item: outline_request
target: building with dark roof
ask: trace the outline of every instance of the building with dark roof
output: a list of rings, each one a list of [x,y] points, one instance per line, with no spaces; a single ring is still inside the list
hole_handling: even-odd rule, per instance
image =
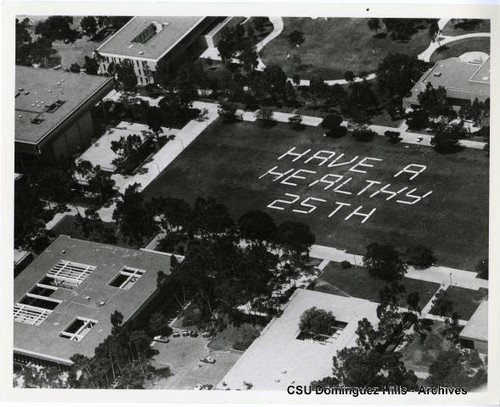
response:
[[[469,105],[477,98],[479,102],[483,102],[490,97],[490,57],[483,62],[461,60],[460,58],[449,58],[437,62],[434,66],[427,71],[423,75],[410,91],[410,95],[403,99],[403,106],[405,109],[418,106],[419,102],[418,97],[420,93],[425,91],[429,83],[436,89],[443,86],[446,90],[447,97],[452,105],[457,106]]]
[[[70,358],[77,353],[90,357],[94,355],[94,350],[111,332],[110,316],[116,310],[123,314],[125,322],[137,316],[154,297],[157,291],[157,272],[162,269],[167,275],[170,271],[170,257],[162,254],[136,250],[75,239],[62,235],[55,241],[18,276],[14,280],[14,360],[19,363],[29,362],[71,365]]]
[[[153,73],[160,60],[165,60],[171,63],[191,54],[196,55],[196,50],[203,51],[207,46],[204,34],[208,33],[221,19],[217,17],[195,17],[185,16],[181,17],[167,16],[138,16],[133,18],[117,32],[100,46],[97,50],[101,57],[100,64],[100,73],[106,73],[111,63],[119,64],[128,59],[133,65],[140,86],[153,83]]]
[[[83,147],[86,147],[94,136],[93,131],[92,108],[114,87],[111,78],[66,72],[59,70],[43,69],[21,66],[16,66],[15,125],[15,146],[16,154],[24,154],[42,157],[49,160],[58,160],[69,157]]]

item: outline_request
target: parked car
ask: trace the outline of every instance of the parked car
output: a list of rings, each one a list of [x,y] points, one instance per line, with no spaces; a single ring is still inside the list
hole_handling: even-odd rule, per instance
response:
[[[170,341],[168,337],[160,335],[154,337],[154,341],[164,343],[168,343]]]
[[[209,356],[207,356],[205,357],[200,359],[200,361],[206,363],[213,364],[217,361],[216,360]]]
[[[191,337],[198,337],[198,332],[196,331],[191,330],[189,334],[190,334]]]
[[[204,388],[205,384],[200,382],[199,384],[198,382],[194,389],[195,390],[202,390]]]
[[[213,385],[211,384],[205,384],[202,389],[203,390],[211,390],[213,387]]]
[[[181,334],[179,332],[175,331],[172,335],[172,337],[177,338],[181,336]]]
[[[207,338],[211,336],[210,333],[211,332],[204,332],[202,335],[203,338]]]
[[[183,331],[182,334],[183,337],[185,337],[189,336],[189,331]]]

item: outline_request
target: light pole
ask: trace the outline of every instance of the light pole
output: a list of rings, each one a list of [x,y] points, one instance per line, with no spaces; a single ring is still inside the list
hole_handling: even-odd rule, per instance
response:
[[[450,279],[450,285],[452,285],[452,275],[451,271],[449,275]]]

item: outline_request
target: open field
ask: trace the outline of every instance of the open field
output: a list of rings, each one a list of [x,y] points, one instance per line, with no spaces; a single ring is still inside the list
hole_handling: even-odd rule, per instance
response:
[[[375,302],[379,302],[379,291],[388,284],[382,280],[373,279],[368,275],[367,271],[364,267],[354,266],[348,269],[342,270],[339,263],[331,262],[325,267],[323,272],[316,282],[315,290],[335,294],[340,294],[337,290],[354,297],[366,299]],[[418,292],[420,296],[420,306],[423,308],[439,288],[439,284],[425,281],[407,278],[402,278],[401,283],[406,287],[406,294],[404,298],[411,292]]]
[[[476,310],[480,304],[483,299],[487,296],[487,292],[484,290],[474,290],[453,286],[449,286],[446,291],[447,297],[455,304],[454,311],[458,313],[460,319],[465,320],[469,320]]]
[[[431,62],[436,62],[440,60],[452,57],[458,57],[465,53],[470,52],[476,51],[483,52],[490,54],[490,37],[482,37],[480,38],[471,38],[457,41],[440,47],[432,54],[431,58]]]
[[[466,23],[465,26],[461,20],[462,19],[451,19],[442,30],[443,35],[450,36],[448,35],[454,36],[463,35],[468,33],[483,32],[490,32],[491,28],[490,20],[479,20],[478,24],[470,27],[468,27]],[[466,22],[471,20],[465,20]]]
[[[426,25],[420,30],[407,42],[392,41],[384,32],[386,30],[379,30],[378,34],[368,28],[367,23],[368,19],[356,18],[315,19],[307,18],[284,18],[284,30],[278,37],[265,46],[261,53],[261,57],[265,65],[279,64],[288,75],[296,74],[305,79],[315,76],[320,76],[326,79],[339,79],[343,77],[346,70],[350,70],[357,74],[363,71],[370,72],[375,71],[379,63],[389,52],[416,55],[425,50],[429,44],[429,38]],[[292,48],[288,41],[287,36],[295,30],[303,31],[305,42],[298,48]],[[289,53],[291,58],[286,59]]]
[[[266,210],[279,221],[291,219],[308,223],[320,244],[346,249],[351,253],[364,254],[366,245],[374,241],[392,244],[404,252],[410,245],[423,244],[432,247],[438,259],[438,264],[472,270],[479,259],[488,257],[488,160],[482,151],[469,149],[450,155],[439,155],[432,149],[416,145],[390,144],[381,136],[368,143],[357,142],[350,135],[340,139],[325,138],[321,128],[310,128],[297,132],[291,130],[287,124],[278,124],[271,128],[263,128],[254,123],[242,122],[231,125],[215,122],[188,147],[144,192],[147,198],[162,196],[183,198],[191,203],[198,197],[214,197],[227,206],[235,219],[250,210],[259,209]],[[374,167],[358,167],[363,173],[349,171],[353,164],[327,168],[329,164],[319,166],[320,160],[304,161],[320,150],[335,151],[340,162],[359,162],[366,157],[371,157],[366,163]],[[388,189],[396,192],[406,187],[422,197],[430,191],[430,195],[413,205],[398,203],[399,198],[390,199],[388,193],[370,193],[387,184],[392,184]],[[277,177],[265,173],[274,168],[278,172],[303,169],[314,173],[301,172],[304,179],[294,179],[286,181],[286,177],[273,181]],[[426,169],[411,181],[412,174],[395,175],[410,164],[426,165]],[[310,184],[329,174],[342,177],[342,183],[351,178],[347,187],[338,182],[332,187],[325,183]],[[310,153],[296,162],[291,154],[278,161],[278,158],[294,147],[298,154],[310,149]],[[318,208],[307,214],[299,212],[309,208],[299,204],[309,197],[324,200],[311,202]],[[368,181],[380,182],[368,192],[358,193],[368,185]],[[295,204],[289,205],[275,200],[292,201],[294,196],[299,196]],[[372,216],[351,215],[360,207],[359,212]],[[338,202],[351,205],[338,208]]]

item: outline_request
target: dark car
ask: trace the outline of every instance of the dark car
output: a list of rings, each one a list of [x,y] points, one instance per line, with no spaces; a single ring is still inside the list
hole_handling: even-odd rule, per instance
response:
[[[198,337],[198,332],[196,331],[191,330],[189,334],[190,334],[191,337]]]

